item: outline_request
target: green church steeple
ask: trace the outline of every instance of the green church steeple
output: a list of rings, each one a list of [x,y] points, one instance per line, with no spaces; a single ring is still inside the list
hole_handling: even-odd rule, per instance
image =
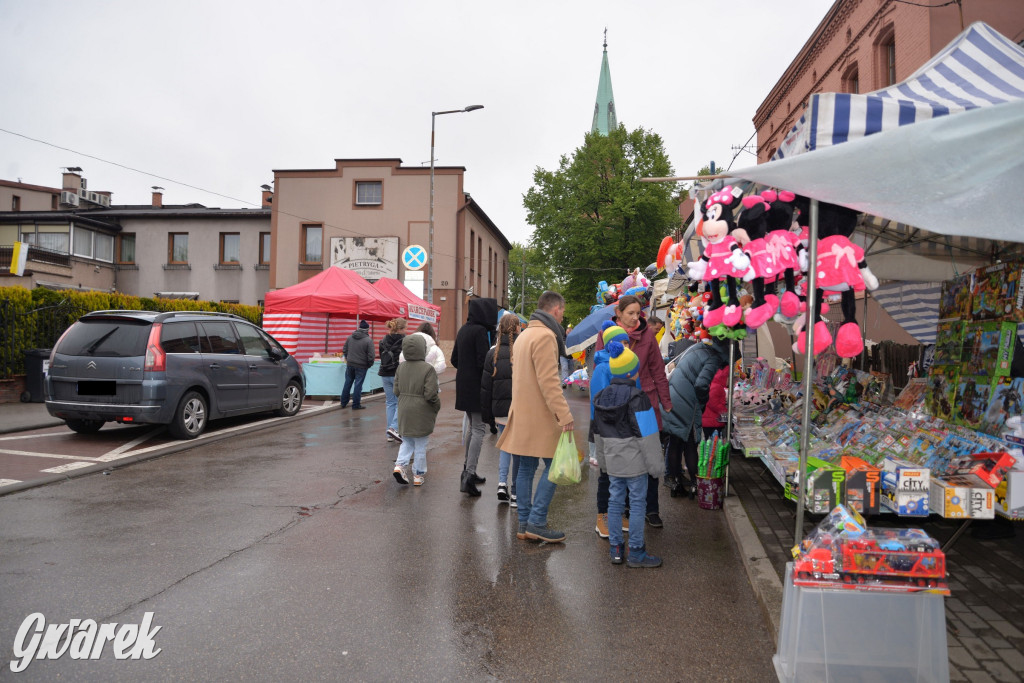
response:
[[[599,132],[603,135],[608,136],[610,130],[617,128],[617,121],[607,50],[607,29],[605,29],[604,42],[604,48],[597,95],[592,126],[592,132]]]

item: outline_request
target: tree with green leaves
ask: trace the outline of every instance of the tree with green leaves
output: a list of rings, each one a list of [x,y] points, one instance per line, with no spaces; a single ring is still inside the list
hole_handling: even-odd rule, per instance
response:
[[[523,198],[528,222],[535,227],[531,245],[542,254],[561,281],[561,292],[567,301],[565,322],[574,323],[584,317],[596,300],[596,284],[603,279],[610,284],[619,283],[635,266],[643,269],[655,260],[660,242],[679,225],[678,204],[674,199],[675,187],[672,183],[644,183],[640,178],[672,176],[673,172],[660,135],[640,129],[629,132],[621,125],[606,136],[596,133],[586,133],[583,144],[569,156],[562,155],[557,171],[535,169],[534,184]]]
[[[539,249],[515,241],[509,254],[508,270],[509,308],[527,318],[532,313],[541,294],[548,289],[560,289],[558,278],[549,261]]]

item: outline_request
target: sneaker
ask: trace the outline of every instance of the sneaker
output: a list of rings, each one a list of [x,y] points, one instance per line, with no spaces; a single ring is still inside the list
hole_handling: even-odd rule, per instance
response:
[[[662,520],[658,512],[651,512],[646,514],[646,521],[649,526],[656,528],[662,528],[664,525]]]
[[[627,563],[627,567],[634,568],[653,568],[661,566],[662,562],[661,558],[647,553],[645,547],[638,549],[630,548]]]
[[[594,467],[598,467],[598,462],[596,458],[592,457],[590,458],[589,459],[589,464]]]
[[[551,543],[558,543],[564,541],[566,537],[563,532],[552,530],[545,526],[541,527],[528,524],[526,528],[525,535],[527,539]]]
[[[393,471],[393,475],[396,481],[403,485],[408,485],[409,483],[406,470],[404,466],[400,465],[396,465]]]
[[[622,564],[624,555],[624,544],[621,543],[617,544],[612,544],[610,547],[611,564]]]
[[[601,538],[609,538],[609,534],[607,522],[608,513],[599,513],[597,516],[595,531]]]
[[[389,438],[388,441],[396,441],[400,443],[403,441],[397,430],[389,428],[387,430],[387,434]]]
[[[386,441],[390,443],[394,442],[395,440],[389,433],[386,438]]]
[[[414,474],[413,481],[413,486],[421,486],[424,482],[425,474]]]
[[[506,483],[500,482],[497,488],[497,497],[500,502],[508,502],[509,498],[508,487]]]
[[[527,531],[527,524],[523,523],[519,523],[518,530],[516,535],[517,539],[522,540],[528,540]]]
[[[510,497],[510,507],[513,508],[518,508],[517,497],[515,494],[511,494]]]

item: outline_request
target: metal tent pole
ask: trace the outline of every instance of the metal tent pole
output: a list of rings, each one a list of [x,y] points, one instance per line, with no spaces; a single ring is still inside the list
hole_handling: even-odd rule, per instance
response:
[[[737,342],[730,339],[729,346],[729,375],[727,391],[727,417],[725,439],[730,457],[732,449],[732,441],[731,437],[733,414],[733,390],[735,378],[735,353]],[[725,477],[723,497],[728,497],[729,485],[729,465],[727,464],[725,471]]]
[[[803,386],[803,413],[800,438],[800,448],[797,478],[798,488],[796,495],[797,510],[796,514],[795,545],[799,546],[803,535],[804,497],[809,440],[809,433],[813,400],[813,380],[814,358],[813,348],[814,336],[814,312],[816,308],[817,252],[817,234],[819,214],[818,200],[811,199],[809,213],[808,261],[805,333],[806,339]]]

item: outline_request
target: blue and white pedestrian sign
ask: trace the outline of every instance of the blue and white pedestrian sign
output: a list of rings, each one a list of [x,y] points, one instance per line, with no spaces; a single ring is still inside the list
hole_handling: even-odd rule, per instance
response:
[[[402,252],[402,260],[403,264],[407,269],[414,270],[418,270],[424,267],[427,261],[427,252],[421,245],[410,245]]]

